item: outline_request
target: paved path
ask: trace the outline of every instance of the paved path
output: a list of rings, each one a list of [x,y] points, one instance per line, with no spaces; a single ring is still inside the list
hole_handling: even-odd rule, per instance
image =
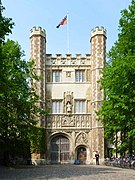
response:
[[[92,165],[48,165],[42,166],[44,165],[40,166],[27,166],[15,168],[8,168],[0,167],[0,180],[135,180],[135,170],[110,167],[103,166],[99,165],[100,166]]]

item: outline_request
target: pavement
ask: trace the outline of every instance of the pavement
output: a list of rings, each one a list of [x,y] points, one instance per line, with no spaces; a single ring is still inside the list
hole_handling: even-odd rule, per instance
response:
[[[0,180],[135,180],[135,170],[129,169],[125,169],[113,167],[99,165],[74,165],[68,164],[66,165],[50,165],[30,166],[19,166],[12,168],[14,167],[0,167]]]

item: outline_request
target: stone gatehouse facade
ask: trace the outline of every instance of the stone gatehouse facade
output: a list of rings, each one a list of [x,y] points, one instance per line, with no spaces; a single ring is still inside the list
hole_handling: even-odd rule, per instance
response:
[[[100,161],[102,162],[104,158],[104,130],[102,126],[101,122],[97,121],[97,117],[96,112],[101,106],[101,101],[104,97],[103,90],[100,89],[100,85],[97,81],[101,78],[101,71],[105,64],[106,54],[106,30],[102,27],[97,27],[91,30],[90,41],[91,48],[90,53],[83,56],[80,54],[76,54],[75,58],[71,54],[67,54],[64,56],[58,54],[54,57],[50,54],[46,54],[46,34],[45,30],[40,27],[35,27],[31,29],[30,38],[30,58],[34,59],[38,76],[42,74],[42,78],[40,82],[37,82],[37,94],[41,96],[42,100],[40,103],[41,106],[45,106],[45,108],[49,109],[49,115],[46,117],[40,117],[38,120],[38,125],[46,128],[47,138],[47,156],[46,161],[49,163],[74,163],[75,160],[78,159],[83,163],[88,164],[95,164],[95,152],[98,151],[100,156]]]

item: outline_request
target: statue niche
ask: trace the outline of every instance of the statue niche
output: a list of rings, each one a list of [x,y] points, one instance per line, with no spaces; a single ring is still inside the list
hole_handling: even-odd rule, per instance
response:
[[[72,113],[72,98],[70,92],[67,92],[66,95],[66,105],[65,103],[66,107],[66,112],[68,115]]]
[[[67,107],[67,113],[71,113],[71,104],[68,100],[66,107]]]

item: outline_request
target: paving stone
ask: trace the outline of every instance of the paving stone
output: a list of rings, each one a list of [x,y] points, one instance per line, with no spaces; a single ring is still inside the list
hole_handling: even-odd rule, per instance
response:
[[[48,180],[135,180],[135,170],[129,169],[125,169],[112,167],[104,166],[98,165],[100,166],[92,165],[71,165],[67,164],[69,165],[52,165],[32,166],[19,166],[14,168],[10,168],[0,167],[0,180]]]

